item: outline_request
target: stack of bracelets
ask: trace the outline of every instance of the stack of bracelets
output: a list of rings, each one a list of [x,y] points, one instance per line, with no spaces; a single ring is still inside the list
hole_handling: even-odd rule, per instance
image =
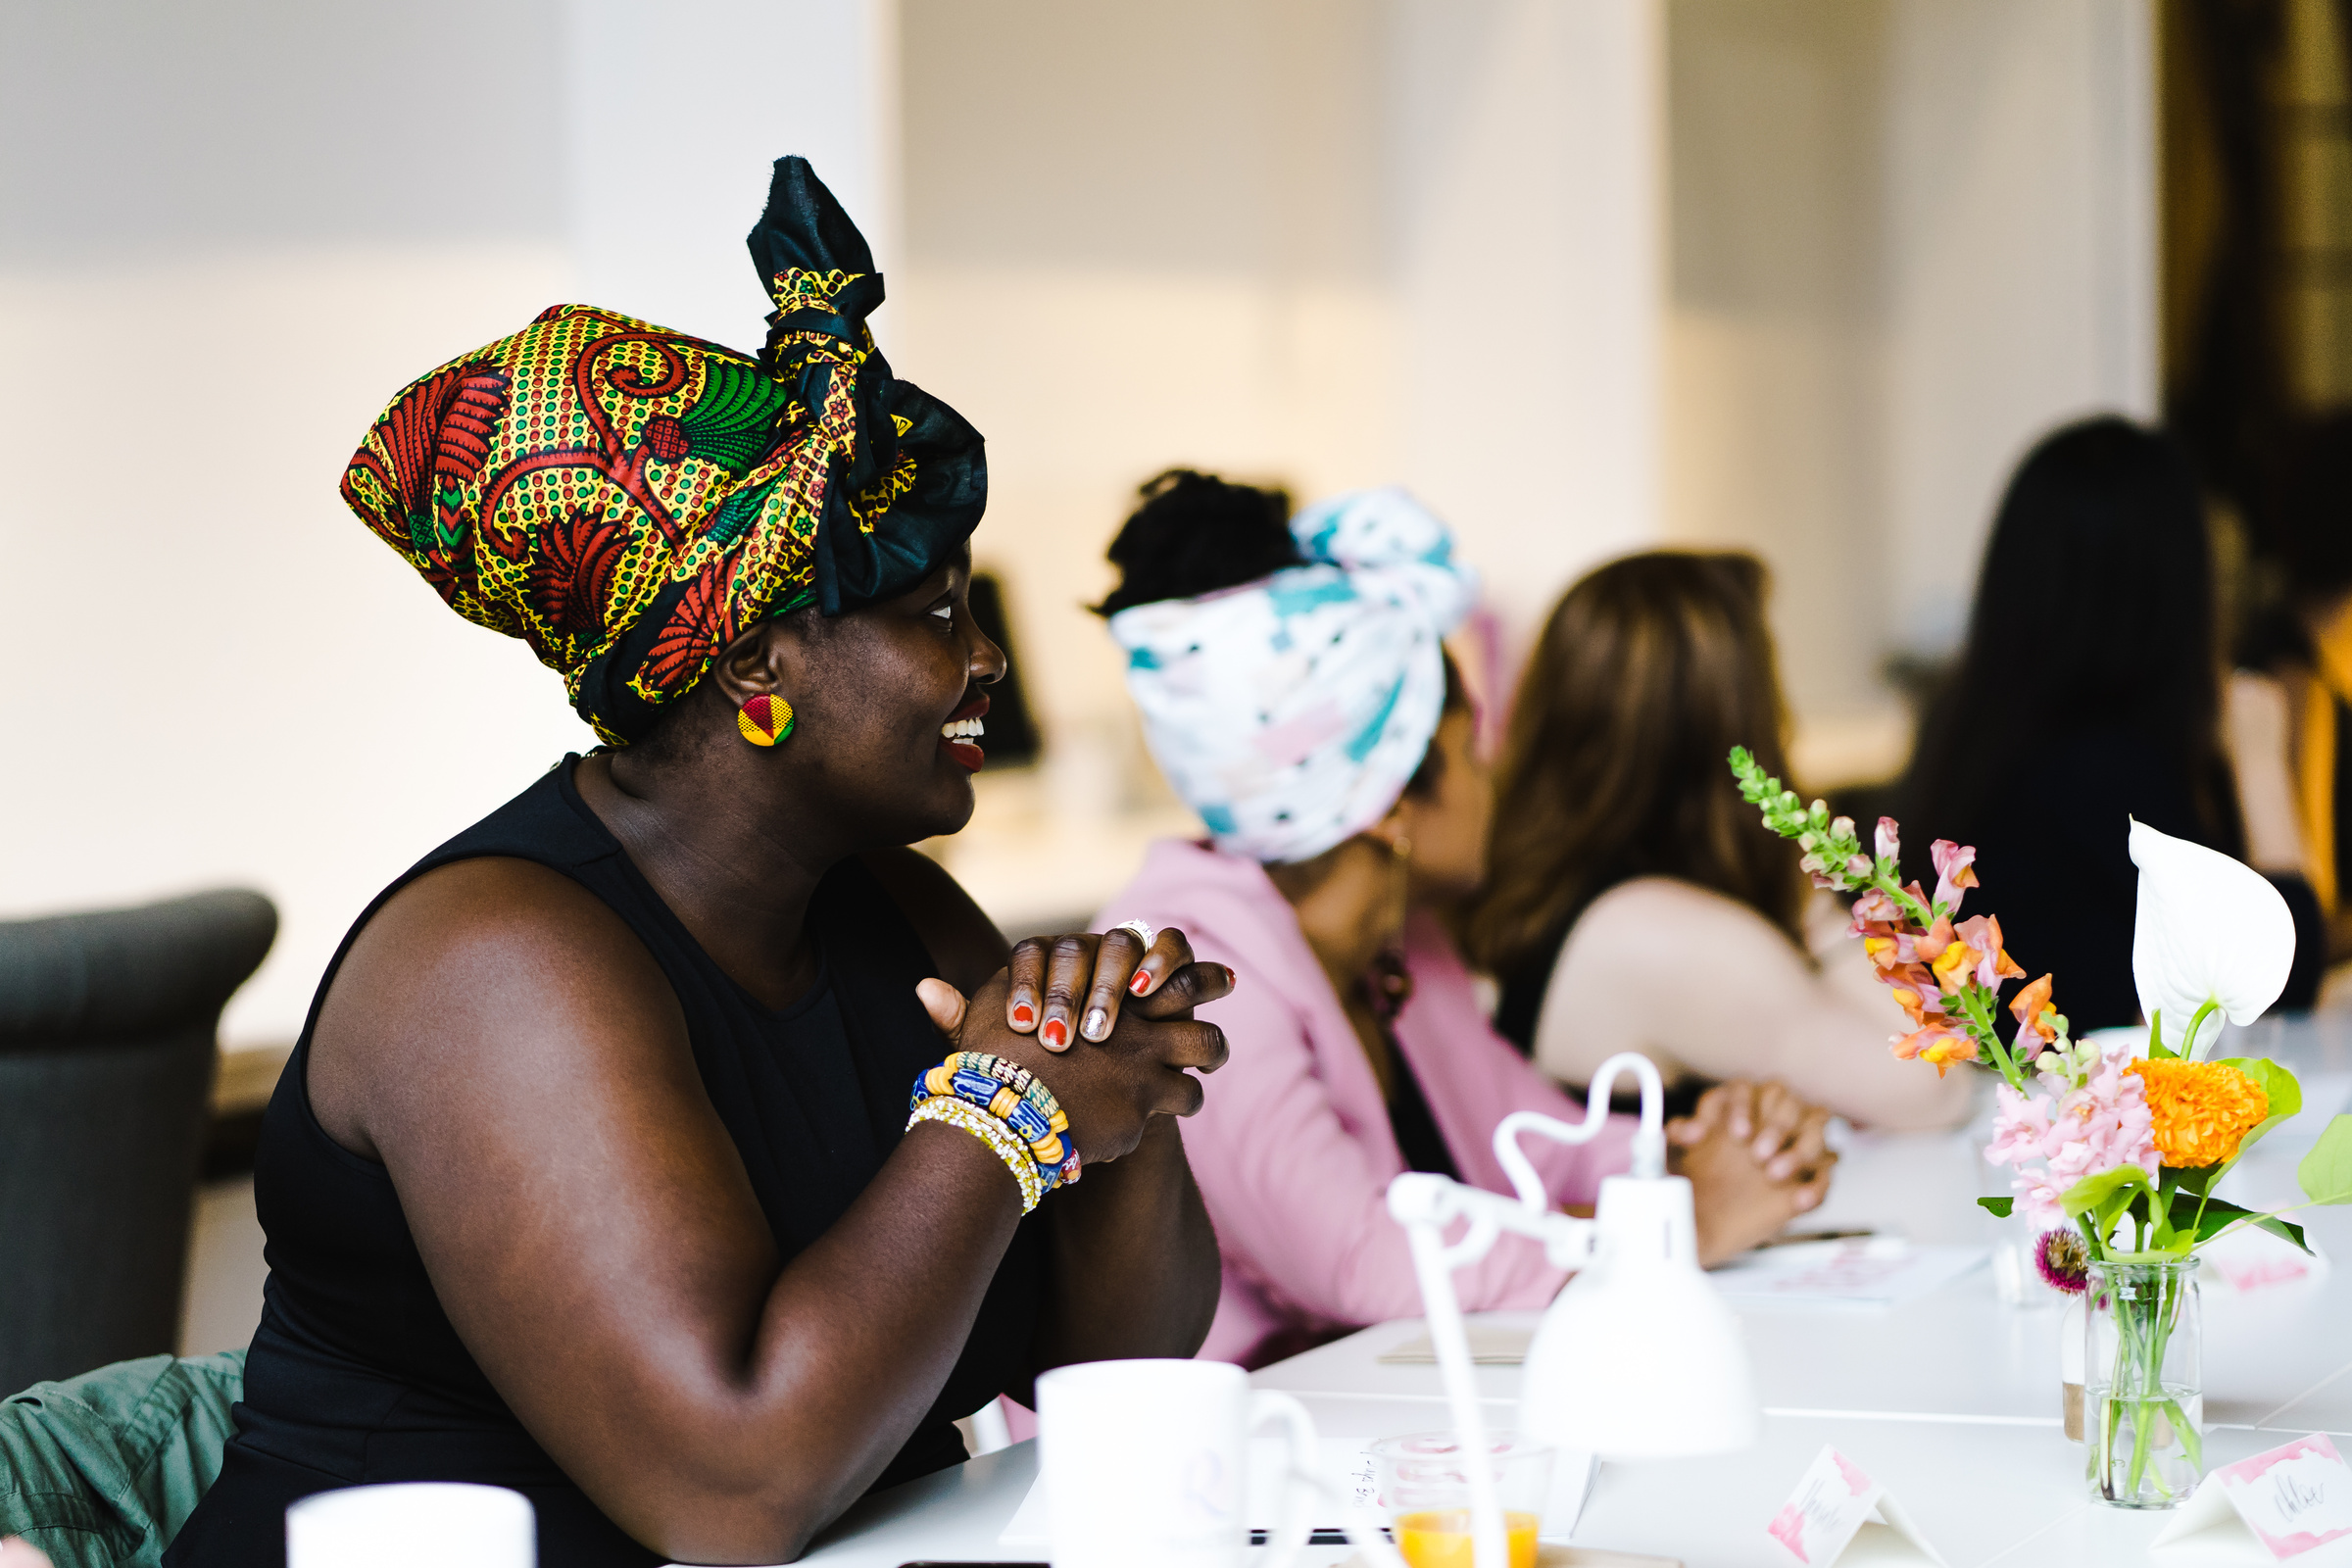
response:
[[[1024,1215],[1034,1209],[1045,1194],[1079,1179],[1081,1159],[1066,1138],[1067,1118],[1051,1091],[1026,1068],[992,1054],[957,1052],[919,1076],[913,1086],[907,1129],[927,1120],[957,1126],[981,1139],[1003,1159],[1021,1187]]]

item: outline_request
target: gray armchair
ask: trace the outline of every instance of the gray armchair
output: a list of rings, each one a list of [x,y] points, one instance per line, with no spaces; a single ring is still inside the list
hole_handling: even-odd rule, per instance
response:
[[[0,1395],[109,1363],[176,1348],[195,1179],[207,1126],[220,1010],[265,956],[276,932],[275,908],[258,892],[224,890],[121,910],[0,923]]]

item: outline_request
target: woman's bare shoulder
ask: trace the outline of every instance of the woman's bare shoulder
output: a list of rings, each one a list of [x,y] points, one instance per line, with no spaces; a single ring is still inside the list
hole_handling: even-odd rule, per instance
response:
[[[1761,912],[1737,899],[1679,878],[1646,875],[1618,884],[1592,901],[1576,924],[1571,938],[1588,931],[1647,933],[1648,928],[1671,925],[1687,935],[1694,925],[1710,935],[1731,934],[1768,937],[1786,948],[1791,944]]]
[[[1693,963],[1703,961],[1712,972],[1756,977],[1810,974],[1814,961],[1780,929],[1745,903],[1681,879],[1650,875],[1621,884],[1594,900],[1573,927],[1561,953],[1560,969],[1586,974],[1602,973],[1619,980],[1688,975]]]
[[[488,857],[453,862],[420,875],[388,898],[358,934],[326,991],[313,1034],[308,1080],[315,1112],[331,1136],[354,1152],[376,1158],[371,1123],[438,1086],[558,1067],[533,1059],[558,1041],[641,1040],[683,1045],[683,1017],[667,979],[642,941],[604,901],[562,871],[517,858]]]
[[[357,970],[373,978],[388,968],[442,982],[505,985],[523,979],[509,966],[519,960],[618,970],[615,979],[662,979],[658,963],[620,915],[580,882],[550,866],[512,857],[482,857],[447,863],[414,879],[385,901],[356,939],[336,981]]]

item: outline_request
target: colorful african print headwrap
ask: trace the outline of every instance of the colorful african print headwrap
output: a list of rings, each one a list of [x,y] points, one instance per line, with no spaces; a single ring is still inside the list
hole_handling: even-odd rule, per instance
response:
[[[803,158],[777,161],[766,210],[748,241],[774,304],[766,345],[758,359],[587,305],[554,306],[519,331],[438,368],[402,391],[370,429],[342,480],[345,501],[466,618],[527,642],[543,662],[563,672],[575,709],[612,745],[643,738],[664,704],[691,689],[725,644],[761,619],[811,604],[829,615],[911,590],[970,534],[986,504],[983,439],[951,408],[893,375],[864,322],[885,295],[865,241]]]
[[[1396,803],[1425,756],[1443,713],[1446,688],[1442,641],[1475,601],[1478,577],[1454,559],[1446,525],[1398,488],[1346,494],[1301,510],[1291,525],[1306,564],[1284,569],[1258,582],[1193,598],[1137,605],[1111,615],[1106,627],[1128,656],[1127,686],[1142,711],[1147,742],[1172,787],[1200,815],[1220,848],[1271,864],[1307,859],[1377,823]]]

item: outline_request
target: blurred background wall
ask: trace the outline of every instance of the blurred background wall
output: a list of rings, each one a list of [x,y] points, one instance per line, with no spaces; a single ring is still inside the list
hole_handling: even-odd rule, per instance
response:
[[[573,297],[748,347],[766,306],[741,246],[776,153],[808,152],[875,240],[892,293],[876,326],[895,363],[988,432],[995,493],[976,550],[1002,580],[1047,749],[1039,770],[990,780],[970,842],[948,853],[1008,925],[1082,912],[1127,875],[1144,831],[1183,825],[1143,760],[1102,632],[1081,607],[1106,584],[1101,554],[1136,482],[1180,462],[1316,492],[1401,480],[1453,520],[1490,582],[1494,641],[1508,656],[1578,570],[1615,552],[1664,540],[1743,544],[1770,561],[1807,783],[1831,784],[1898,766],[1907,731],[1886,662],[1935,657],[1955,639],[1989,507],[2011,461],[2051,420],[2101,406],[2153,414],[2157,398],[2157,22],[2146,0],[418,0],[392,10],[351,0],[4,0],[0,38],[0,435],[4,685],[0,913],[87,906],[224,881],[259,885],[284,909],[284,936],[224,1025],[233,1046],[290,1042],[332,945],[377,886],[588,738],[525,649],[461,622],[342,511],[335,482],[366,422],[406,379]]]

